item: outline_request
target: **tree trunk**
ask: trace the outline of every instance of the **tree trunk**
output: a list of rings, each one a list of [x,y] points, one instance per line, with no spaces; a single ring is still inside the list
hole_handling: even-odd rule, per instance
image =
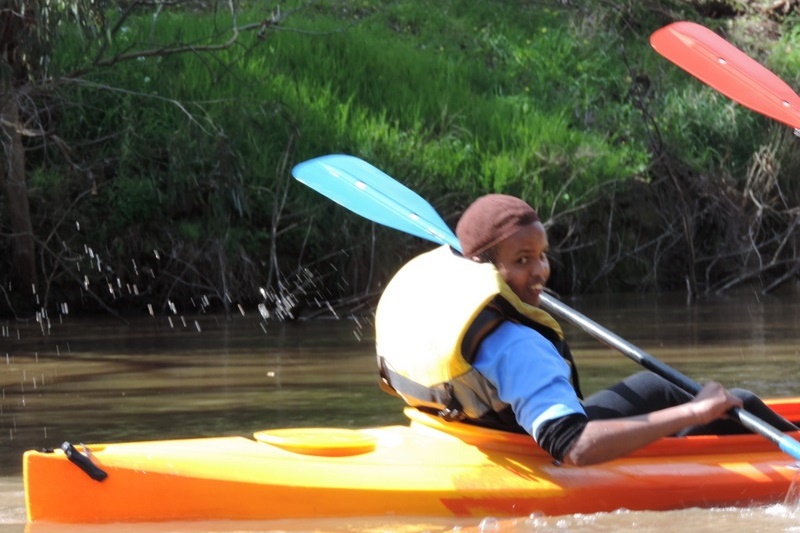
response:
[[[33,293],[36,281],[35,244],[30,213],[25,171],[25,153],[21,137],[21,126],[19,122],[19,111],[14,90],[8,87],[0,93],[0,131],[3,157],[2,168],[0,168],[0,185],[5,194],[7,219],[11,232],[10,238],[11,250],[11,288],[27,295]]]

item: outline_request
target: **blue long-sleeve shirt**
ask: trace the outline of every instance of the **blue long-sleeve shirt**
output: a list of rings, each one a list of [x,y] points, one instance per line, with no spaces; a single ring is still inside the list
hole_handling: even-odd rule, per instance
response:
[[[474,367],[496,387],[500,399],[511,405],[519,424],[541,445],[540,437],[543,424],[570,415],[586,415],[570,380],[570,367],[551,343],[535,330],[513,322],[505,322],[483,340],[473,363]]]

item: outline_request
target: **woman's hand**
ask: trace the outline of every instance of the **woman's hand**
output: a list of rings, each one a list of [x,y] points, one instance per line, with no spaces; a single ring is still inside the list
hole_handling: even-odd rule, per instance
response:
[[[697,425],[704,425],[712,422],[724,416],[731,409],[735,407],[742,408],[742,400],[734,396],[725,388],[720,384],[716,382],[707,382],[701,390],[688,404],[697,418]]]

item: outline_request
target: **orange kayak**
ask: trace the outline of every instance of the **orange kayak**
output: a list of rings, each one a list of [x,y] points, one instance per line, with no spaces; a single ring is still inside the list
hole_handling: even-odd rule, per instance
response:
[[[29,521],[77,523],[349,517],[389,515],[443,517],[515,517],[538,513],[550,515],[612,511],[616,509],[655,510],[773,503],[783,501],[794,475],[794,461],[761,436],[751,435],[666,438],[621,459],[595,466],[577,468],[556,465],[529,437],[442,420],[409,408],[410,425],[362,429],[304,428],[259,431],[252,438],[228,437],[65,446],[52,451],[27,451],[23,459],[26,509]],[[800,397],[769,401],[775,410],[791,420],[800,420]]]

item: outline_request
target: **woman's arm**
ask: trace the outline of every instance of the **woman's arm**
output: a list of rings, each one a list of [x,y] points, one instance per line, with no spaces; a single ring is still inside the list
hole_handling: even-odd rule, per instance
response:
[[[564,458],[564,463],[579,466],[584,466],[608,461],[630,453],[660,438],[674,434],[685,428],[709,423],[723,416],[732,408],[741,406],[741,400],[731,394],[718,382],[707,383],[694,399],[684,404],[639,416],[616,419],[590,421]]]

